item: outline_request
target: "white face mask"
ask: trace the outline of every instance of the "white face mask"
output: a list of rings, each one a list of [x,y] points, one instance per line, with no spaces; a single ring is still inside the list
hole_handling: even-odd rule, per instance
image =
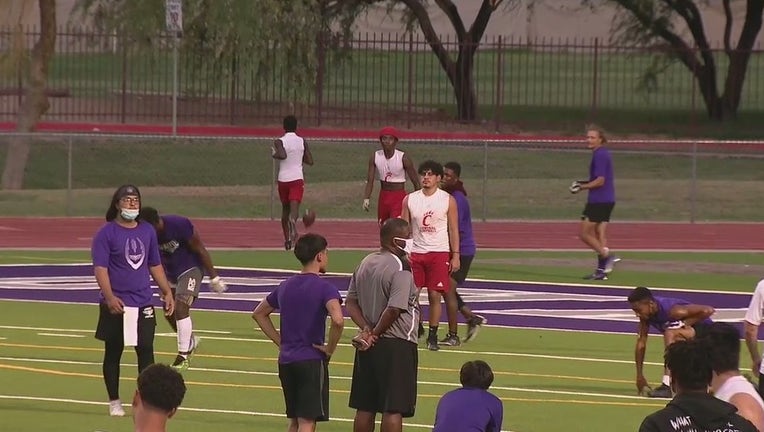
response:
[[[126,220],[130,221],[134,220],[138,217],[139,213],[139,209],[121,209],[121,216]]]
[[[413,239],[411,238],[406,238],[394,237],[393,239],[396,246],[400,249],[407,254],[411,254],[413,247]],[[399,246],[398,241],[402,241],[404,242],[404,246],[403,247]]]

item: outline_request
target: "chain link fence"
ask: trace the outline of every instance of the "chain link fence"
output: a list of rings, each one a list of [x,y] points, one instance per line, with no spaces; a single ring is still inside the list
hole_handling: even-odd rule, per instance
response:
[[[0,167],[24,162],[8,159],[10,145],[30,146],[22,189],[0,191],[0,216],[103,216],[116,186],[132,182],[141,188],[145,205],[155,206],[165,213],[178,213],[194,217],[253,218],[278,218],[280,210],[275,182],[276,167],[270,153],[273,137],[179,137],[136,135],[0,134]],[[617,203],[614,220],[673,221],[761,221],[759,200],[764,193],[763,143],[738,141],[678,141],[634,140],[609,143],[615,166]],[[571,195],[567,188],[572,180],[588,177],[590,154],[583,139],[547,141],[400,141],[399,146],[418,164],[428,158],[441,162],[456,161],[462,164],[462,177],[470,200],[474,219],[568,220],[577,218],[585,202],[585,194]],[[361,207],[369,154],[380,147],[375,140],[308,139],[316,165],[305,168],[306,192],[303,206],[313,208],[323,218],[375,219],[375,207],[367,214]],[[375,184],[374,198],[380,185]]]

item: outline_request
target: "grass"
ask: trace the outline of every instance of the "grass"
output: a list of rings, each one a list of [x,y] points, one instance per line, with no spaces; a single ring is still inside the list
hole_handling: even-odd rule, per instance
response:
[[[141,187],[146,200],[166,212],[177,212],[193,217],[270,217],[272,208],[278,208],[276,193],[272,187],[273,163],[269,155],[269,140],[127,138],[79,137],[68,138],[50,137],[33,141],[24,188],[20,191],[0,191],[0,216],[100,216],[115,185],[130,182]],[[759,221],[758,197],[763,193],[760,157],[753,155],[698,154],[693,158],[690,147],[676,147],[673,153],[622,150],[615,146],[613,150],[616,173],[617,205],[614,216],[617,220],[645,220],[688,221],[693,215],[696,220]],[[586,177],[590,156],[589,151],[558,148],[543,144],[515,148],[492,143],[487,146],[404,141],[401,146],[417,163],[427,159],[460,161],[475,219],[569,219],[579,214],[585,198],[566,192],[570,180]],[[316,141],[310,142],[316,165],[306,168],[307,192],[304,206],[314,208],[321,217],[342,218],[374,217],[359,210],[365,179],[368,154],[378,147],[370,142]],[[71,179],[68,175],[69,160],[68,140],[71,140]],[[0,146],[0,164],[4,163],[5,149]],[[696,180],[693,184],[693,162]]]
[[[435,353],[420,351],[418,414],[408,422],[419,425],[431,425],[439,396],[458,385],[458,369],[465,360],[484,359],[492,365],[496,377],[492,390],[505,402],[505,429],[519,432],[588,431],[591,425],[570,418],[595,418],[612,430],[634,430],[646,415],[664,406],[666,401],[635,398],[633,378],[633,335],[627,335],[486,327],[475,342],[457,349]],[[0,382],[5,383],[0,394],[8,430],[23,430],[32,423],[36,430],[75,432],[85,430],[132,431],[131,420],[107,417],[100,368],[101,344],[91,337],[97,311],[95,306],[0,301]],[[223,333],[206,333],[202,351],[196,355],[192,369],[185,374],[189,390],[180,412],[170,421],[169,430],[207,430],[212,428],[234,432],[255,430],[267,432],[282,431],[286,424],[276,370],[276,348],[256,330],[247,314],[197,311],[193,313],[196,329]],[[607,283],[739,291],[751,291],[756,278],[741,275],[681,271],[667,264],[699,265],[757,265],[761,258],[757,253],[650,253],[626,252],[623,263]],[[544,266],[544,260],[591,259],[591,254],[564,252],[517,252],[487,251],[479,253],[471,272],[472,277],[569,282],[580,282],[581,269],[568,266]],[[333,421],[319,426],[322,431],[347,431],[353,412],[346,407],[352,367],[351,331],[347,328],[340,347],[331,360],[331,408]],[[212,251],[217,266],[248,266],[255,262],[259,267],[296,268],[292,255],[276,251]],[[0,263],[43,263],[88,262],[88,253],[83,251],[0,251]],[[174,357],[175,341],[166,324],[159,323],[156,345],[157,361],[168,362]],[[357,251],[331,251],[331,271],[350,272],[365,252]],[[121,393],[123,400],[129,401],[136,377],[134,354],[127,352],[123,358]],[[661,351],[659,338],[648,344],[645,372],[652,382],[661,374]],[[642,272],[628,271],[627,264],[638,259],[654,264],[654,271]],[[537,266],[506,264],[516,259],[539,259]],[[427,427],[409,427],[405,430],[423,430]]]

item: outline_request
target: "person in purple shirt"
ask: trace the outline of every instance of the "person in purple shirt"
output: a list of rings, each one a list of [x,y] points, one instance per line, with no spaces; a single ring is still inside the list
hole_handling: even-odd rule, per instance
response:
[[[138,188],[132,185],[122,185],[115,191],[106,214],[107,223],[100,228],[93,238],[91,252],[95,278],[100,289],[99,316],[95,337],[104,342],[104,353],[102,371],[110,403],[110,416],[125,416],[119,395],[120,360],[125,346],[133,346],[137,355],[139,373],[154,362],[154,337],[156,322],[150,275],[161,289],[166,316],[174,313],[174,301],[168,281],[162,268],[156,234],[151,225],[138,221],[141,200]]]
[[[289,431],[314,431],[317,422],[329,420],[329,389],[328,364],[342,334],[344,323],[340,293],[334,285],[319,276],[326,272],[328,263],[327,240],[316,233],[308,233],[298,238],[293,251],[302,265],[302,272],[285,280],[254,309],[253,318],[265,334],[279,347],[278,370],[286,406],[286,416],[290,420]],[[270,316],[277,309],[280,313],[280,331],[276,330]],[[332,317],[328,340],[326,341],[326,315]]]
[[[461,267],[455,272],[451,273],[450,278],[451,289],[456,291],[457,286],[464,283],[468,274],[470,267],[476,253],[476,244],[473,236],[471,214],[467,193],[460,178],[461,172],[461,165],[457,162],[447,162],[444,166],[444,172],[442,189],[452,195],[456,201],[458,212],[458,225],[460,241],[460,247]],[[465,338],[465,342],[471,341],[476,337],[479,327],[488,322],[483,316],[474,314],[457,290],[456,294],[459,311],[467,321],[468,330]],[[458,335],[450,334],[441,342],[445,345],[460,345]]]
[[[601,127],[591,124],[587,128],[587,147],[593,151],[589,169],[589,180],[574,181],[569,189],[571,193],[577,193],[583,190],[588,190],[588,199],[582,214],[579,238],[588,246],[597,253],[598,257],[597,267],[593,273],[585,277],[585,279],[596,280],[607,280],[609,274],[620,259],[611,253],[607,245],[606,228],[616,202],[612,158],[609,151],[605,146],[607,139],[604,131]]]
[[[712,306],[694,304],[682,299],[656,296],[646,287],[636,287],[627,298],[631,308],[639,319],[638,334],[635,350],[636,378],[636,385],[639,394],[643,394],[647,387],[647,397],[672,398],[668,369],[665,368],[661,386],[651,390],[643,374],[643,365],[650,326],[663,335],[664,348],[679,340],[692,339],[706,327],[712,323],[710,317],[716,312]]]
[[[155,208],[146,206],[140,209],[140,218],[154,227],[156,231],[163,265],[173,292],[176,306],[174,315],[167,319],[177,335],[178,355],[171,366],[179,370],[186,370],[190,365],[190,358],[201,340],[193,332],[193,326],[190,314],[190,308],[198,296],[204,273],[210,277],[209,289],[219,293],[226,291],[227,287],[220,277],[212,262],[210,255],[191,221],[186,217],[175,215],[160,215]]]
[[[486,362],[479,360],[465,362],[460,371],[460,380],[462,388],[451,391],[442,396],[437,406],[434,425],[432,432],[500,432],[503,420],[503,404],[499,398],[488,391],[494,379],[493,373],[490,367]]]

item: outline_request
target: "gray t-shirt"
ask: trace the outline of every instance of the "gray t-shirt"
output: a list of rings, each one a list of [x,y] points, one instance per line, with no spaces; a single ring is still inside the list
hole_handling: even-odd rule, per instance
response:
[[[357,300],[365,318],[373,328],[380,319],[382,314],[387,307],[394,307],[401,310],[401,314],[391,326],[381,337],[392,338],[397,338],[417,343],[418,335],[419,311],[417,303],[417,290],[408,263],[404,263],[400,258],[389,252],[374,252],[365,257],[352,275],[348,290],[347,298]]]

